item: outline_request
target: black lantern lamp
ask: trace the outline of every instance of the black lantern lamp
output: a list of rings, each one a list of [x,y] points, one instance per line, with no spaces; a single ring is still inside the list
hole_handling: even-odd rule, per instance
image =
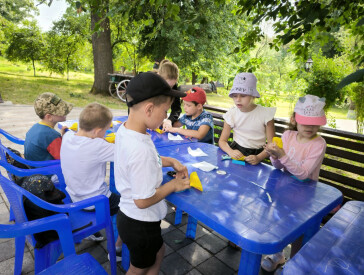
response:
[[[305,64],[305,68],[306,72],[309,72],[313,65],[313,61],[310,57],[306,62]]]

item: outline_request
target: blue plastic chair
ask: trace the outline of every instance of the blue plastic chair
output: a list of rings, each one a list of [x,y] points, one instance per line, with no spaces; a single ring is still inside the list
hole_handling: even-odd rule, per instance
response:
[[[108,274],[102,267],[90,254],[86,253],[78,256],[75,251],[71,229],[71,224],[66,214],[57,214],[43,219],[11,225],[6,225],[0,224],[0,238],[16,238],[18,242],[22,242],[25,243],[25,236],[27,235],[50,230],[56,230],[58,234],[64,255],[64,259],[37,274],[73,274],[77,275],[86,274]],[[21,274],[22,268],[22,264],[16,256],[15,261],[14,274],[16,275]]]
[[[71,224],[73,240],[74,244],[80,242],[85,238],[105,228],[107,239],[107,247],[110,257],[111,273],[116,275],[116,259],[115,244],[112,224],[111,222],[108,197],[102,195],[87,199],[79,202],[59,205],[48,203],[30,193],[22,188],[12,181],[0,175],[0,184],[6,195],[13,210],[16,224],[20,224],[28,221],[24,208],[23,201],[23,195],[36,205],[44,209],[60,213],[67,213]],[[54,264],[62,252],[62,248],[59,239],[47,244],[41,248],[34,248],[35,273],[38,273]],[[17,265],[22,262],[24,250],[24,241],[16,238],[15,244],[16,248],[16,261]],[[20,176],[24,176],[27,170],[11,166],[6,168],[13,174]],[[35,247],[36,241],[33,235],[28,235],[27,239],[30,244]],[[83,211],[86,207],[95,206],[95,212]],[[47,169],[47,166],[42,169]]]

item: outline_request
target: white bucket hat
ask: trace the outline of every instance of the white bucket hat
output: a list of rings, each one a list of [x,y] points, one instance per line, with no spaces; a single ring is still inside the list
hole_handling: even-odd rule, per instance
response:
[[[256,88],[257,79],[254,74],[250,73],[241,73],[235,76],[232,88],[229,93],[229,96],[232,97],[232,94],[240,94],[249,95],[258,98],[260,97],[260,95]]]
[[[300,97],[296,104],[294,109],[295,115],[295,119],[297,123],[305,125],[317,125],[321,126],[326,124],[326,118],[324,110],[325,102],[325,98],[320,98],[313,95],[308,94],[303,97]]]

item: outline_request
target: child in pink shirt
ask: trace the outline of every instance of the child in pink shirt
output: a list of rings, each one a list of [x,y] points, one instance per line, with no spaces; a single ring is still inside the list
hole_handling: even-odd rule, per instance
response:
[[[296,104],[293,115],[290,120],[290,126],[288,130],[283,133],[282,138],[283,148],[279,148],[275,143],[269,143],[265,146],[265,150],[269,155],[274,167],[287,171],[300,180],[309,179],[318,181],[320,168],[325,154],[326,146],[325,140],[316,134],[320,127],[326,124],[326,118],[324,110],[325,102],[325,98],[320,98],[313,95],[307,95],[300,98]],[[280,252],[275,254],[266,256],[261,265],[264,270],[271,272],[275,270],[279,264],[285,264],[284,254]],[[292,246],[292,253],[294,251]]]

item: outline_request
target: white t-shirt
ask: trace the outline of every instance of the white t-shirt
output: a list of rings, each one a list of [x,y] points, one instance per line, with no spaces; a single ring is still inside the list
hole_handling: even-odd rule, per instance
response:
[[[255,109],[249,112],[242,112],[235,106],[227,111],[223,116],[225,121],[233,130],[233,140],[243,147],[253,149],[257,149],[262,147],[266,142],[266,127],[267,123],[273,119],[277,108],[265,107],[258,105]]]
[[[147,208],[143,209],[138,208],[134,202],[135,199],[146,199],[151,197],[155,194],[156,190],[161,184],[163,179],[162,168],[162,161],[151,139],[150,135],[141,133],[125,128],[123,123],[116,133],[115,146],[116,144],[115,157],[115,186],[121,196],[119,206],[121,211],[126,215],[131,218],[142,221],[160,221],[166,216],[167,208],[165,201],[163,200]]]
[[[69,194],[73,202],[75,202],[98,195],[104,195],[109,197],[111,193],[105,181],[106,171],[106,162],[114,160],[114,151],[115,145],[106,141],[101,138],[96,138],[92,139],[84,136],[77,136],[73,131],[69,131],[62,137],[62,142],[60,155],[62,172],[64,176],[66,185],[66,190]]]

